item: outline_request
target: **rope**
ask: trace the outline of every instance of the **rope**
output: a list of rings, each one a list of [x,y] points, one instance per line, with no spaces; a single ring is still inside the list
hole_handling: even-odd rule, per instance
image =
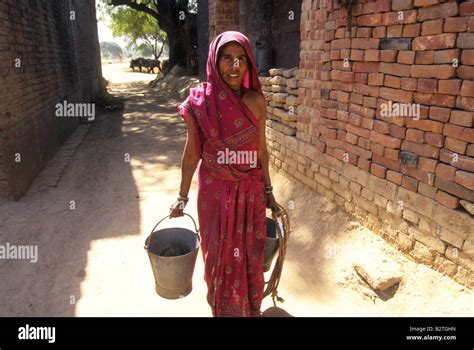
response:
[[[273,303],[276,308],[276,303],[275,299],[280,302],[284,302],[284,299],[278,296],[278,286],[280,282],[283,266],[284,260],[286,255],[288,240],[291,232],[289,218],[287,213],[283,207],[276,202],[276,206],[280,211],[280,216],[283,226],[283,232],[282,232],[278,223],[278,217],[276,211],[272,211],[272,216],[276,223],[277,233],[279,238],[279,246],[278,257],[272,271],[271,276],[268,282],[266,282],[267,286],[264,292],[263,298],[269,295],[273,296],[272,297]]]

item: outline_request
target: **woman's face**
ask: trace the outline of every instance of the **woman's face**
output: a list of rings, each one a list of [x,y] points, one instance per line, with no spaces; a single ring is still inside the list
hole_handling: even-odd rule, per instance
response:
[[[240,45],[236,43],[229,43],[224,46],[221,50],[218,61],[218,66],[219,72],[222,78],[225,82],[231,89],[236,91],[240,90],[242,81],[247,70],[247,57],[245,49]]]

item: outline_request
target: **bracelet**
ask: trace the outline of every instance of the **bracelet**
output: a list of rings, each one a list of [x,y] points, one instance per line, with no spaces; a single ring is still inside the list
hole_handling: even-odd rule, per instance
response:
[[[188,202],[189,198],[188,197],[184,197],[180,195],[179,196],[177,199],[179,201],[181,201]]]
[[[266,186],[265,187],[265,193],[272,193],[273,189],[274,188],[270,185]]]

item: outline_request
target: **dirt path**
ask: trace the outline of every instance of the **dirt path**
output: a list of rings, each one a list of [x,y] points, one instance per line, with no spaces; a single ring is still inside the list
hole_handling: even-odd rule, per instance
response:
[[[17,202],[0,201],[0,242],[21,245],[37,245],[39,257],[36,263],[23,260],[0,260],[0,316],[211,316],[205,299],[206,289],[203,279],[203,263],[199,256],[194,276],[194,291],[185,298],[173,301],[162,299],[155,294],[149,261],[143,248],[144,240],[155,223],[166,214],[178,191],[180,178],[179,164],[185,137],[185,127],[176,114],[176,107],[180,100],[146,86],[152,75],[130,72],[125,64],[103,66],[104,76],[111,81],[111,93],[127,98],[124,111],[99,115],[81,142],[71,143],[68,149],[74,148],[75,152],[62,151],[35,183],[26,196]],[[289,211],[294,231],[285,264],[280,294],[286,301],[279,305],[294,316],[474,316],[474,294],[453,281],[400,255],[375,234],[353,222],[341,210],[304,186],[273,172],[273,179],[277,200],[286,206],[292,200],[295,208]],[[395,294],[387,300],[383,300],[361,283],[351,266],[357,255],[388,256],[402,266],[403,280]],[[187,211],[196,218],[196,185],[194,181],[190,194],[191,199]],[[48,186],[50,174],[59,174],[58,181],[51,180],[54,187]],[[67,164],[64,171],[55,172],[52,168]],[[271,300],[265,299],[263,309],[272,306]],[[185,219],[180,219],[183,225],[192,225]]]

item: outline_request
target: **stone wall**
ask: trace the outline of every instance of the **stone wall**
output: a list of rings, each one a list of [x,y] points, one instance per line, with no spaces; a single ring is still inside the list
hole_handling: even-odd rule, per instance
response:
[[[428,0],[358,1],[353,11],[352,30],[348,30],[347,10],[327,0],[318,1],[304,0],[302,5],[300,63],[298,77],[298,100],[296,137],[275,128],[267,130],[271,159],[275,166],[332,201],[416,260],[436,269],[469,287],[474,287],[474,155],[473,111],[474,107],[474,2]],[[394,106],[414,107],[407,113],[396,113]]]
[[[90,102],[97,96],[99,88],[100,61],[94,0],[75,1],[69,0],[40,1],[14,0],[0,0],[0,193],[0,197],[18,199],[25,193],[35,178],[61,145],[75,129],[80,121],[76,118],[59,118],[55,116],[55,105],[59,102]]]
[[[297,68],[291,69],[270,69],[270,77],[259,77],[267,104],[267,126],[272,129],[285,135],[292,136],[296,135],[298,84],[297,78],[298,72]]]

